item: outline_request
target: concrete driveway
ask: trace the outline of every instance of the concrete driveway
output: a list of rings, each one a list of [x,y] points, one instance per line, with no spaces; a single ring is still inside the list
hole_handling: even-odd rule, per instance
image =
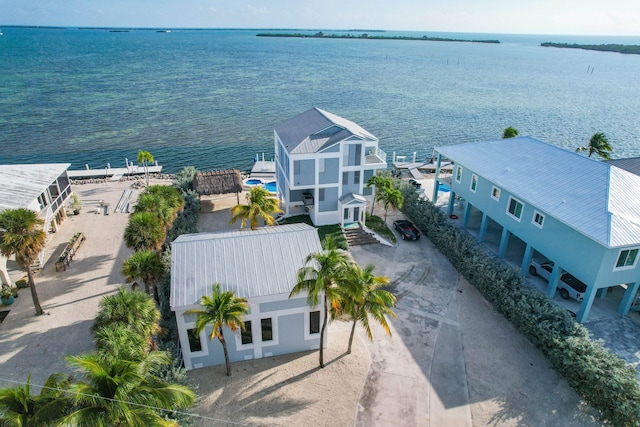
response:
[[[543,425],[599,425],[592,409],[582,403],[579,397],[549,365],[543,355],[525,339],[466,282],[426,237],[418,241],[400,241],[396,248],[379,245],[357,246],[350,251],[360,265],[375,264],[375,274],[390,277],[390,289],[397,297],[396,313],[398,318],[392,321],[392,338],[388,337],[380,327],[375,329],[374,342],[369,344],[372,357],[372,365],[359,404],[356,422],[357,426],[388,425],[418,426]],[[403,216],[399,212],[386,219],[388,223]]]

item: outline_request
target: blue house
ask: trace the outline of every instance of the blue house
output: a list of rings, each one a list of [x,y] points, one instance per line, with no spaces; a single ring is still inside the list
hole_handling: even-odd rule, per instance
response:
[[[274,136],[276,159],[276,178],[279,195],[283,203],[285,214],[308,213],[315,225],[341,224],[363,222],[367,204],[373,201],[373,189],[366,189],[366,182],[380,169],[387,169],[386,154],[378,148],[378,138],[353,122],[318,108],[314,108],[275,126]]]
[[[322,311],[320,307],[309,307],[304,293],[289,299],[289,293],[297,282],[296,277],[298,269],[304,265],[305,258],[311,253],[322,251],[317,229],[305,224],[292,224],[248,230],[180,235],[172,244],[171,261],[171,287],[170,306],[176,317],[184,362],[187,369],[197,368],[225,363],[223,348],[218,340],[210,340],[211,325],[199,334],[195,333],[196,315],[185,313],[189,310],[202,308],[199,303],[202,296],[211,296],[213,284],[220,283],[222,291],[233,291],[235,295],[248,299],[250,313],[244,317],[245,331],[235,333],[224,327],[224,333],[230,358],[232,362],[318,349],[320,344],[320,327],[322,320]]]
[[[452,189],[447,213],[452,214],[456,200],[462,200],[464,205],[462,227],[468,227],[470,216],[480,214],[479,240],[485,240],[489,225],[502,228],[498,255],[504,257],[510,241],[521,240],[525,248],[521,264],[522,274],[527,275],[533,256],[545,258],[554,263],[547,291],[548,296],[553,296],[563,272],[567,272],[587,285],[577,318],[580,323],[586,321],[596,295],[603,297],[608,287],[621,286],[626,289],[617,309],[620,314],[627,315],[640,285],[640,269],[638,263],[640,243],[640,177],[616,166],[595,160],[528,137],[436,147],[438,167],[445,157],[455,163],[451,176],[436,174],[438,181]],[[438,199],[438,185],[434,185],[433,201]]]

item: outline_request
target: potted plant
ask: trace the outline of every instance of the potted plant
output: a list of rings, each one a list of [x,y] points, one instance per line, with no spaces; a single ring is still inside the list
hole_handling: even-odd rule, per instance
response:
[[[9,286],[5,285],[4,284],[0,290],[0,302],[2,302],[2,304],[6,306],[11,305],[14,301],[14,296],[12,290]]]
[[[73,211],[74,215],[78,215],[82,206],[82,202],[80,197],[76,192],[72,192],[74,193],[71,193],[70,198],[71,201],[69,206]]]
[[[25,278],[21,278],[23,279],[20,279],[15,282],[16,288],[20,289],[29,287],[29,284],[27,279]]]

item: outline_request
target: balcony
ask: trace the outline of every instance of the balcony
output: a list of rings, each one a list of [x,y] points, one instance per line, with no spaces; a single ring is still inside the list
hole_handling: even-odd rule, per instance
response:
[[[365,165],[386,165],[386,160],[387,154],[382,150],[376,147],[371,147],[373,148],[369,148],[365,156]]]

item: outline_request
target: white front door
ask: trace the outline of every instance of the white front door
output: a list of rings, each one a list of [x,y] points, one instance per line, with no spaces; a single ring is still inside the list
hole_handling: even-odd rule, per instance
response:
[[[349,223],[353,222],[353,209],[351,208],[346,207],[345,209],[344,207],[343,223]]]

